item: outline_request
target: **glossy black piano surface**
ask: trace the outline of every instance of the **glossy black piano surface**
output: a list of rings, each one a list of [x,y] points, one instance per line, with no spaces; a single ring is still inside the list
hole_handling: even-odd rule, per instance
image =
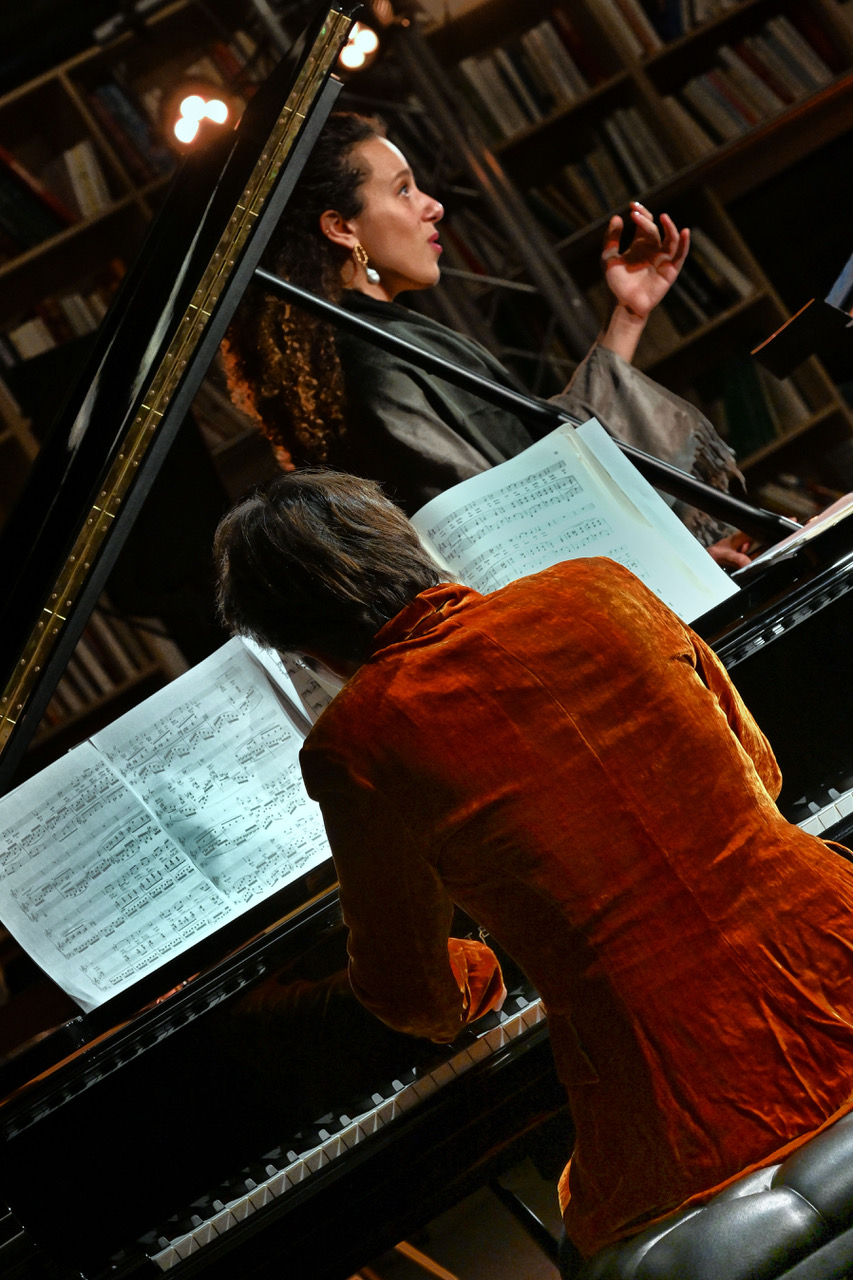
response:
[[[570,1141],[570,1128],[535,996],[506,960],[514,995],[503,1014],[504,1030],[488,1021],[446,1049],[391,1033],[358,1008],[343,978],[345,942],[329,865],[297,889],[158,974],[156,980],[85,1017],[73,1018],[0,1064],[0,1120],[5,1148],[0,1190],[11,1211],[0,1223],[0,1272],[33,1280],[132,1276],[278,1277],[284,1267],[325,1280],[344,1278],[529,1150],[556,1175]],[[849,740],[851,688],[846,669],[853,597],[853,521],[846,521],[777,565],[739,574],[741,592],[695,624],[718,652],[777,751],[786,778],[781,807],[791,817],[853,771]],[[76,455],[46,450],[31,571],[47,556],[69,499],[61,494],[63,475],[76,483],[81,454],[98,452],[93,441]],[[5,598],[32,614],[36,591],[2,554]],[[133,296],[118,305],[118,321],[133,317]],[[9,536],[18,538],[26,513],[18,512]],[[108,453],[116,444],[108,429],[100,444]],[[405,1099],[398,1116],[386,1115],[393,1100]],[[151,298],[137,273],[139,293],[148,308]],[[128,372],[128,355],[109,367]],[[156,258],[142,256],[142,276]],[[353,1136],[360,1115],[365,1132]]]

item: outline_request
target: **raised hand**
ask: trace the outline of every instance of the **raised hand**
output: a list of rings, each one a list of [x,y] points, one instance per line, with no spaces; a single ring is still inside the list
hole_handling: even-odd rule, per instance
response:
[[[663,298],[678,276],[689,250],[690,234],[688,229],[678,230],[668,214],[660,215],[660,229],[650,212],[638,202],[632,201],[630,217],[635,233],[626,250],[619,249],[625,223],[619,215],[614,215],[608,224],[601,259],[607,283],[617,302],[635,317],[645,320],[653,309]]]

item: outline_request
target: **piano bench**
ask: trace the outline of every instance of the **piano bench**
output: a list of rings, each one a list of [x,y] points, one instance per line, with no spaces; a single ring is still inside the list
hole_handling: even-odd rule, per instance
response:
[[[744,1176],[702,1206],[680,1210],[630,1238],[610,1246],[583,1262],[566,1239],[562,1242],[561,1267],[565,1280],[841,1280],[853,1272],[853,1114],[849,1114],[815,1137],[781,1163]]]

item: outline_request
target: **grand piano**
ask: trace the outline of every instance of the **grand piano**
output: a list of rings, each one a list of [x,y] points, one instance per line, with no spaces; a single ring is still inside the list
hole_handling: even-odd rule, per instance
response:
[[[447,1048],[396,1035],[362,1012],[342,979],[346,945],[329,862],[118,997],[51,1030],[0,1065],[0,1113],[5,1155],[0,1172],[0,1271],[4,1276],[56,1280],[138,1277],[270,1277],[290,1273],[342,1280],[526,1154],[556,1176],[571,1140],[571,1125],[550,1058],[546,1024],[537,995],[507,957],[508,1003]],[[346,12],[323,11],[247,111],[237,132],[183,167],[1,540],[0,582],[4,611],[0,792],[16,786],[28,744],[89,615],[172,447],[196,390],[339,88],[330,72],[353,19]],[[850,689],[845,670],[853,585],[853,535],[843,521],[797,551],[738,575],[741,591],[695,624],[723,659],[776,749],[787,779],[781,805],[788,816],[843,842],[851,825]]]

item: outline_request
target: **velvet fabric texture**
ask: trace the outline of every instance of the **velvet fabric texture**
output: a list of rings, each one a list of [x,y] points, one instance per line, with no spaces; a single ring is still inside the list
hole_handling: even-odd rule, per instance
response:
[[[555,1064],[569,1095],[577,1142],[559,1188],[567,1232],[585,1255],[690,1201],[704,1199],[746,1169],[777,1161],[853,1104],[853,867],[843,856],[784,820],[773,803],[781,782],[772,753],[712,651],[624,568],[602,558],[568,562],[486,596],[452,583],[426,590],[378,633],[373,653],[318,720],[302,750],[307,791],[320,802],[336,862],[349,937],[350,979],[358,999],[393,1028],[444,1041],[501,1000],[497,961],[480,940],[447,941],[454,901],[496,938],[525,970],[546,1003]]]
[[[533,441],[530,432],[510,413],[342,330],[335,336],[346,387],[348,432],[342,453],[329,464],[382,482],[389,496],[411,515],[445,489],[518,454]],[[608,349],[596,344],[575,372],[567,388],[552,401],[579,423],[594,415],[611,435],[670,463],[719,488],[743,495],[743,480],[728,446],[720,438],[709,421],[692,405],[661,386]],[[346,290],[341,304],[376,326],[512,390],[524,390],[490,352],[472,340],[409,308],[372,299],[357,291]],[[674,503],[674,510],[704,546],[731,532],[731,528],[684,504]]]

